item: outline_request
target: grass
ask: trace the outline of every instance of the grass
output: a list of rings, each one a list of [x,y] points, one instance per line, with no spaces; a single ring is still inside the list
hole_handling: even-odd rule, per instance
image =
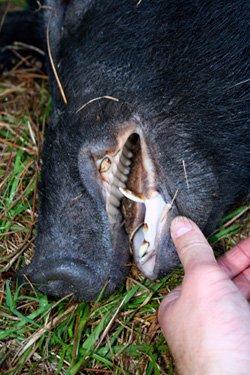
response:
[[[0,0],[0,5],[5,5],[9,3],[9,7],[10,6],[13,8],[18,7],[16,8],[25,7],[27,2],[26,0]]]
[[[175,374],[174,364],[158,325],[156,314],[162,297],[182,281],[183,272],[179,269],[157,282],[149,282],[134,268],[122,288],[107,299],[100,299],[91,304],[83,303],[76,304],[69,297],[58,301],[53,300],[31,288],[16,286],[14,277],[18,269],[30,261],[34,248],[35,227],[37,216],[37,184],[40,168],[39,157],[43,139],[43,130],[48,120],[51,108],[50,98],[47,87],[47,78],[40,70],[39,64],[30,56],[18,64],[13,70],[3,75],[0,81],[0,253],[0,374],[65,374],[69,375],[78,374]],[[218,254],[228,249],[249,233],[249,218],[247,206],[240,206],[224,218],[218,229],[210,238]]]

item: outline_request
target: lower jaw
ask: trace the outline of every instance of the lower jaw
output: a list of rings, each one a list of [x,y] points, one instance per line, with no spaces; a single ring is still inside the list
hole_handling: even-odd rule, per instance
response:
[[[166,233],[166,229],[169,219],[169,212],[171,209],[171,203],[166,203],[160,193],[156,191],[152,191],[150,197],[144,200],[143,204],[145,213],[142,224],[137,228],[134,231],[130,237],[130,242],[135,262],[143,274],[150,279],[155,279],[156,277],[155,268],[162,241]]]

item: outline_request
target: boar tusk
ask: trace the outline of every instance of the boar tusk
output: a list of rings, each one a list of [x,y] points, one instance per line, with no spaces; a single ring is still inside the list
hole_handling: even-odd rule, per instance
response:
[[[142,198],[138,196],[134,193],[131,191],[127,189],[125,189],[121,187],[119,187],[119,189],[124,196],[129,199],[137,203],[145,203],[145,200]]]

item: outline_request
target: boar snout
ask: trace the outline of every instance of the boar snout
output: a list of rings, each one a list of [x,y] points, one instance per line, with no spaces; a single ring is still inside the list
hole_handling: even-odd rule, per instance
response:
[[[92,269],[84,262],[82,260],[65,258],[66,259],[54,260],[49,259],[45,262],[34,261],[28,266],[23,269],[19,275],[19,279],[21,282],[29,280],[42,292],[55,297],[61,297],[69,295],[75,296],[73,299],[89,301],[94,300],[100,293],[109,294],[117,287],[118,279],[120,283],[124,276],[124,269],[122,270],[116,269],[113,274],[107,269],[98,269],[100,265],[93,265]]]
[[[89,299],[93,298],[93,295],[97,295],[101,284],[103,284],[95,272],[95,282],[93,282],[93,271],[83,261],[66,258],[68,259],[52,260],[49,259],[45,262],[40,262],[36,261],[22,271],[23,276],[24,275],[35,284],[38,285],[40,290],[45,293],[52,296],[61,296],[73,294],[78,298],[80,298],[84,295],[85,299]]]

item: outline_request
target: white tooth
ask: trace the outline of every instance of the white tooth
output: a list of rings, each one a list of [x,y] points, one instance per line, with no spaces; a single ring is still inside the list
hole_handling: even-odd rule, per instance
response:
[[[126,168],[120,163],[118,163],[118,167],[117,165],[119,171],[123,174],[126,175],[128,175],[130,171],[130,168]]]
[[[125,176],[126,178],[126,180],[124,178],[124,182],[122,182],[119,178],[116,177],[118,176],[113,176],[112,183],[113,186],[114,184],[117,188],[118,189],[120,187],[124,188],[127,186],[123,183],[128,180],[127,179],[127,176]]]
[[[108,182],[104,180],[103,182],[103,186],[105,190],[108,190],[109,188],[109,183]]]
[[[140,247],[139,250],[139,255],[141,258],[146,254],[148,249],[150,245],[149,242],[145,241],[144,241]]]
[[[134,237],[138,232],[141,228],[142,227],[144,226],[144,223],[140,223],[132,232],[130,235],[130,241],[132,242],[134,238]]]
[[[133,153],[130,151],[128,149],[125,145],[122,152],[124,154],[126,158],[131,159],[133,157]]]
[[[133,201],[139,203],[144,203],[145,201],[141,198],[138,196],[137,196],[131,191],[130,190],[119,187],[119,189],[124,196]]]
[[[114,206],[110,204],[109,203],[106,207],[108,215],[109,215],[110,220],[112,220],[112,223],[121,222],[122,218],[122,216],[118,209]]]
[[[132,149],[133,149],[134,145],[130,140],[127,140],[125,146],[124,147],[129,150]]]
[[[116,163],[113,163],[111,173],[114,175],[118,172],[117,165]]]
[[[126,167],[126,166],[130,166],[132,162],[131,160],[127,159],[125,155],[123,153],[120,158],[120,159],[119,163],[123,163],[121,164]]]
[[[116,196],[119,200],[123,197],[123,195],[120,191],[118,187],[116,185],[112,184],[110,188],[110,192],[111,194]]]
[[[119,207],[120,205],[120,201],[116,196],[111,193],[110,193],[107,199],[108,199],[108,202],[116,207]]]
[[[113,164],[112,171],[113,176],[119,176],[121,175],[126,177],[127,178],[128,173],[129,175],[130,169],[130,168],[125,166],[119,161],[116,165],[116,163]],[[123,177],[122,177],[123,179],[125,178]]]
[[[123,182],[126,182],[128,178],[128,176],[123,174],[122,174],[118,169],[114,176],[114,178],[116,178]]]

